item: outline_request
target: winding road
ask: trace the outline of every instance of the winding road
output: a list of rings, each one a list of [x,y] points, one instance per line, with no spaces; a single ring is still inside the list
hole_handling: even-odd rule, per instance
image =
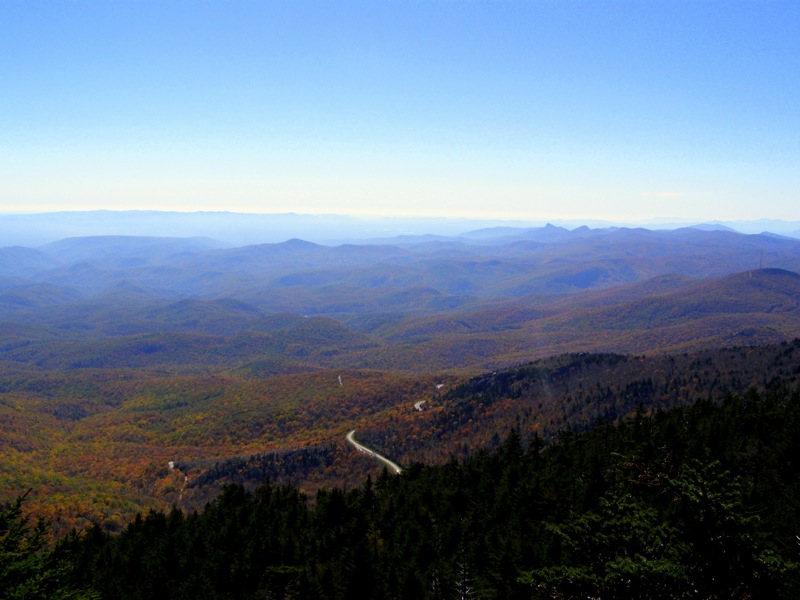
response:
[[[383,463],[397,474],[401,474],[402,470],[397,464],[369,448],[361,444],[354,439],[355,430],[351,430],[346,436],[347,441],[358,450],[367,454],[377,459]]]

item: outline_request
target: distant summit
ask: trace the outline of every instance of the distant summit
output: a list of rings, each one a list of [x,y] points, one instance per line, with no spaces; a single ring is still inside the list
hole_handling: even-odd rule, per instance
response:
[[[695,225],[691,226],[691,228],[700,230],[705,231],[717,231],[736,232],[736,230],[732,228],[722,224],[718,223],[702,223]]]

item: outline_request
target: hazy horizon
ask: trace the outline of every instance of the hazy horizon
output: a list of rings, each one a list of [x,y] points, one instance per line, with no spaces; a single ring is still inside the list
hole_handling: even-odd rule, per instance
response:
[[[800,101],[800,5],[791,2],[677,3],[664,1],[583,3],[523,2],[234,2],[100,3],[79,0],[67,3],[10,2],[0,7],[5,33],[0,41],[4,107],[0,119],[0,213],[100,210],[217,211],[542,221],[642,222],[673,214],[694,222],[768,219],[798,220]]]
[[[333,244],[370,240],[384,241],[403,236],[435,236],[456,237],[472,231],[497,227],[534,228],[550,225],[572,229],[584,226],[595,228],[622,227],[656,229],[671,229],[690,226],[725,228],[745,234],[769,233],[800,238],[800,221],[785,221],[765,219],[749,221],[699,221],[663,218],[637,222],[576,220],[521,220],[409,217],[371,217],[340,214],[312,215],[297,213],[241,213],[226,211],[171,212],[142,210],[122,211],[99,210],[28,213],[0,213],[0,247],[17,246],[39,246],[70,237],[116,236],[194,237],[207,237],[233,246],[283,242],[295,237],[316,243]]]

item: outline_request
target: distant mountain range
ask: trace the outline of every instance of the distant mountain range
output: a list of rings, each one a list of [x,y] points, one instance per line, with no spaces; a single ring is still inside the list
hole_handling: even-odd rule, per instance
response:
[[[113,235],[127,236],[190,237],[203,237],[216,239],[229,246],[284,242],[295,237],[319,243],[361,243],[367,239],[376,243],[435,240],[440,237],[468,236],[474,239],[486,235],[494,237],[503,231],[515,236],[519,229],[543,227],[547,222],[456,218],[392,217],[376,217],[335,215],[312,215],[291,213],[271,214],[250,214],[219,212],[107,211],[76,211],[26,214],[0,214],[0,246],[18,245],[36,247],[66,238]],[[607,222],[593,220],[557,221],[552,223],[571,230],[585,225],[594,229],[614,227],[646,227],[650,229],[669,230],[691,226],[699,229],[730,231],[752,234],[768,232],[778,235],[800,238],[800,220],[791,222],[765,219],[753,221],[719,221],[700,223],[674,219],[662,219],[639,223]]]
[[[265,363],[275,372],[335,367],[363,367],[408,371],[493,367],[567,351],[611,350],[621,352],[668,351],[742,343],[771,343],[800,336],[800,240],[772,235],[747,235],[724,230],[687,228],[672,230],[563,228],[550,225],[538,228],[489,228],[454,238],[399,238],[396,243],[323,245],[301,240],[227,248],[208,238],[104,236],[65,239],[36,248],[0,247],[0,358],[54,368],[146,366],[196,367],[201,364],[239,368]]]

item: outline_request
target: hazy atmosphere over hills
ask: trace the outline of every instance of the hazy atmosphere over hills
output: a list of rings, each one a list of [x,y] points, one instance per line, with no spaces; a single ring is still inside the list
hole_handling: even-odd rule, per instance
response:
[[[435,598],[438,573],[457,587],[474,580],[488,596],[510,598],[574,598],[596,593],[637,597],[680,597],[701,588],[705,597],[727,597],[740,588],[789,599],[800,586],[788,532],[800,519],[790,506],[799,479],[789,467],[800,387],[800,239],[772,233],[745,234],[720,225],[672,228],[513,226],[507,224],[448,235],[404,235],[325,244],[294,238],[272,243],[234,244],[207,237],[108,235],[66,238],[32,247],[0,247],[0,405],[2,497],[0,539],[11,548],[9,565],[32,553],[39,560],[0,577],[13,590],[35,583],[43,598],[65,589],[107,598],[164,596],[162,567],[179,578],[186,598],[207,594],[312,598],[377,597]],[[21,515],[32,514],[52,524],[57,544],[53,547]],[[238,564],[248,578],[188,566],[200,557],[212,565]],[[610,553],[584,558],[567,549],[574,543],[598,544]],[[227,532],[238,531],[236,543],[205,542]],[[663,538],[672,550],[666,553],[649,545]],[[410,547],[398,531],[415,530]],[[252,561],[249,553],[269,552],[271,557]],[[711,560],[718,550],[735,559]],[[280,538],[289,546],[268,550]]]
[[[800,597],[800,145],[800,2],[738,2],[367,1],[363,0],[62,2],[9,0],[0,8],[0,599],[352,600],[793,599]]]
[[[355,244],[324,245],[300,240],[232,247],[209,238],[112,236],[74,237],[31,248],[16,246],[0,249],[0,304],[7,333],[6,358],[63,368],[78,365],[116,367],[207,362],[232,367],[244,361],[264,358],[293,364],[293,368],[364,367],[409,371],[495,366],[569,350],[665,351],[750,341],[761,344],[798,336],[796,294],[800,264],[800,239],[768,234],[744,234],[724,229],[565,228],[548,225],[528,228],[495,227],[449,236],[404,236]],[[14,343],[21,327],[36,332],[35,340]],[[174,334],[188,335],[176,349]]]

